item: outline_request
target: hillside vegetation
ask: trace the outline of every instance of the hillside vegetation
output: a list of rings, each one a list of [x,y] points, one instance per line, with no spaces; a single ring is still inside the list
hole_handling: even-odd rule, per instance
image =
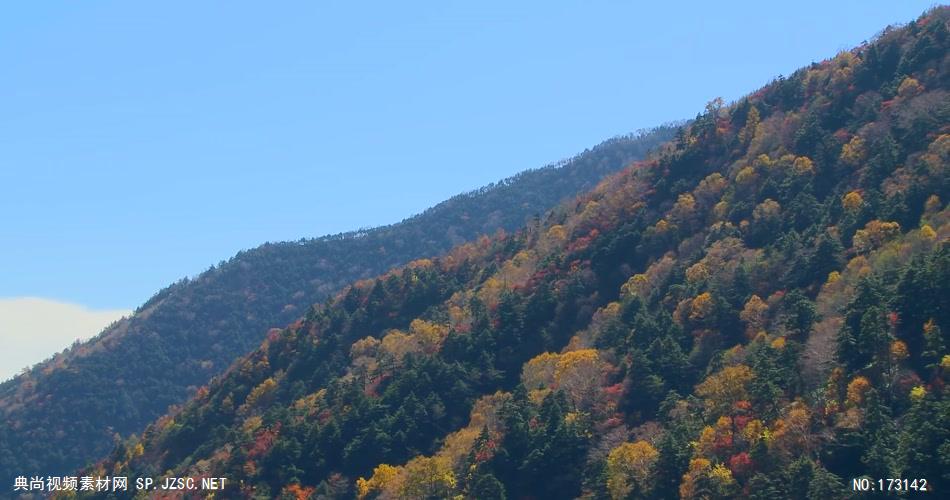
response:
[[[589,189],[607,174],[615,172],[672,137],[676,127],[666,126],[638,134],[612,139],[557,165],[525,172],[504,181],[453,198],[401,223],[379,228],[296,242],[269,244],[244,252],[190,280],[183,280],[158,293],[129,318],[118,321],[93,340],[79,344],[0,386],[0,480],[10,481],[18,474],[62,475],[106,454],[114,446],[115,436],[141,432],[146,425],[168,410],[169,405],[181,403],[237,359],[257,347],[270,327],[285,326],[350,282],[379,274],[418,257],[441,254],[453,246],[483,234],[515,229],[562,201]]]
[[[948,8],[937,8],[904,27],[886,30],[874,41],[778,79],[728,107],[714,101],[661,152],[609,178],[590,192],[516,232],[459,246],[442,257],[421,260],[353,285],[283,330],[274,330],[257,350],[237,363],[180,409],[159,419],[140,437],[124,442],[88,473],[151,476],[228,477],[229,497],[360,498],[844,498],[854,477],[926,479],[926,489],[940,492],[950,487],[950,356],[948,168],[950,153]]]

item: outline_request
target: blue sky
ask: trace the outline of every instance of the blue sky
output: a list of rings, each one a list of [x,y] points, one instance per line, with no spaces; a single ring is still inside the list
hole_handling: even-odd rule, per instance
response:
[[[132,309],[164,285],[265,241],[295,239],[398,221],[454,194],[574,154],[610,136],[694,115],[713,97],[738,98],[780,75],[864,41],[888,24],[915,19],[931,2],[862,0],[826,2],[548,2],[17,2],[0,8],[0,297],[41,297],[99,309]]]

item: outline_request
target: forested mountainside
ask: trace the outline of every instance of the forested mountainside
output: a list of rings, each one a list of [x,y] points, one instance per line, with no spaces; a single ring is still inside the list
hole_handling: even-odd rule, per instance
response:
[[[132,317],[117,322],[93,340],[75,346],[0,386],[0,478],[4,481],[27,471],[46,474],[63,474],[104,455],[114,446],[114,434],[138,433],[173,404],[180,403],[237,359],[259,345],[270,327],[285,326],[350,282],[385,272],[392,267],[423,256],[440,254],[460,243],[500,229],[513,230],[561,202],[591,188],[605,176],[620,169],[672,137],[676,126],[664,126],[638,134],[612,139],[557,165],[525,172],[493,185],[453,198],[401,223],[369,230],[297,242],[269,244],[242,253],[193,279],[182,281],[163,290],[136,311]]]
[[[285,329],[271,331],[261,346],[199,392],[181,409],[162,417],[85,475],[229,477],[227,498],[729,498],[845,498],[853,477],[917,479],[907,486],[941,492],[950,487],[950,344],[947,299],[950,295],[950,212],[947,207],[950,154],[948,8],[936,8],[903,28],[886,30],[874,41],[779,79],[728,107],[714,101],[660,153],[611,177],[589,193],[513,233],[462,245],[442,257],[418,260],[373,279],[359,281]]]

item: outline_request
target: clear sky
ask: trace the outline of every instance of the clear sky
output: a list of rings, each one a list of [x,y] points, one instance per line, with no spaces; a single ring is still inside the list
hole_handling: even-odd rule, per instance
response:
[[[454,194],[573,154],[610,136],[694,115],[714,96],[735,99],[780,75],[864,41],[889,23],[911,21],[932,2],[879,0],[769,2],[517,1],[442,1],[426,2],[311,1],[307,2],[14,2],[0,9],[0,298],[41,297],[97,309],[121,310],[136,307],[162,286],[265,241],[295,239],[398,221]]]

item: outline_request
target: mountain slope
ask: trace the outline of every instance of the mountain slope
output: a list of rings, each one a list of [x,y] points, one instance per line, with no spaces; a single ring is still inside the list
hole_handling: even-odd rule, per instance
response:
[[[847,497],[851,477],[918,479],[903,487],[941,491],[950,485],[949,337],[950,217],[950,129],[948,8],[937,8],[904,28],[887,30],[873,42],[777,80],[727,108],[715,101],[662,152],[609,178],[592,191],[516,233],[458,247],[444,257],[420,261],[354,285],[286,329],[272,332],[259,349],[239,362],[177,412],[166,415],[87,472],[94,475],[229,477],[228,497],[591,498]]]
[[[379,274],[420,256],[440,254],[457,244],[500,229],[513,230],[563,200],[592,187],[607,174],[616,171],[672,137],[675,127],[665,126],[638,135],[615,138],[560,164],[529,171],[484,188],[453,198],[401,223],[374,229],[296,242],[269,244],[242,253],[193,279],[181,281],[160,292],[138,309],[132,317],[120,321],[95,338],[36,366],[28,373],[0,385],[0,478],[5,481],[26,470],[47,474],[62,474],[106,453],[114,445],[114,435],[135,433],[167,410],[169,405],[183,402],[196,388],[261,343],[269,327],[286,325],[349,282]]]

